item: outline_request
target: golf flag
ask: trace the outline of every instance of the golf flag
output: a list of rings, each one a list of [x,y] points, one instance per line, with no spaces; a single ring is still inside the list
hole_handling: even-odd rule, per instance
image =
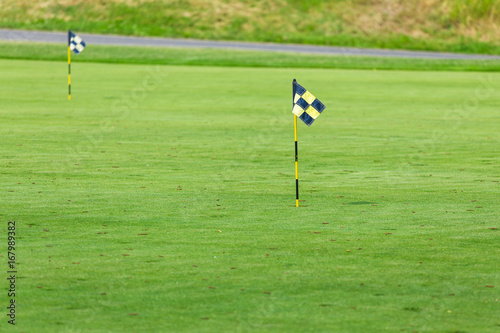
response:
[[[86,44],[82,39],[82,38],[76,35],[70,30],[68,30],[68,51],[67,49],[68,55],[68,100],[71,100],[71,51],[75,52],[77,55],[84,50]]]
[[[314,121],[322,112],[326,106],[313,95],[303,87],[297,83],[294,78],[293,85],[293,96],[294,94],[293,107],[292,112],[298,117],[306,124],[310,126]]]
[[[72,31],[68,30],[68,45],[71,51],[75,52],[75,54],[78,54],[83,51],[86,45],[86,44],[82,39],[82,38],[74,34]]]
[[[296,187],[296,207],[299,207],[299,190],[298,167],[298,150],[297,127],[297,116],[305,123],[310,126],[314,121],[322,112],[325,108],[325,105],[303,87],[294,79],[293,81],[292,104],[292,112],[294,116],[295,150],[295,165]]]

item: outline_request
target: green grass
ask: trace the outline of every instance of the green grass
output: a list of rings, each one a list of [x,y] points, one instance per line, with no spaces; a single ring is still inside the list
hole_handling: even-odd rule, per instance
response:
[[[66,100],[66,63],[55,61],[0,60],[1,209],[0,218],[4,233],[0,264],[3,268],[0,303],[7,307],[6,256],[7,221],[17,221],[17,326],[8,328],[5,316],[0,326],[15,332],[425,332],[498,332],[500,278],[499,251],[499,139],[500,75],[496,73],[431,72],[136,65],[85,63],[83,53],[72,68],[73,100]],[[294,77],[328,106],[311,128],[299,123],[299,166],[302,206],[295,209],[293,134],[293,117],[290,111],[291,81]]]
[[[155,1],[122,0],[104,1],[93,0],[70,2],[29,0],[4,0],[0,14],[0,28],[64,31],[71,28],[76,31],[128,35],[195,38],[225,40],[259,41],[348,46],[496,54],[500,54],[498,31],[500,27],[500,2],[492,0],[446,0],[442,1],[384,0],[300,1],[296,0],[240,1],[215,0]]]
[[[374,57],[333,56],[270,52],[206,49],[165,48],[145,47],[133,47],[89,45],[82,55],[73,57],[73,61],[78,63],[83,62],[176,65],[249,67],[263,67],[312,68],[372,69],[434,71],[500,71],[500,60],[450,60],[428,59],[413,59]],[[47,43],[0,42],[0,58],[9,59],[19,59],[67,61],[66,45],[51,44]]]

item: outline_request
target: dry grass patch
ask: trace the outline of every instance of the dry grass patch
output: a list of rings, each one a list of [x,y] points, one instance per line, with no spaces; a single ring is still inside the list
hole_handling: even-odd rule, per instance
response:
[[[487,43],[493,48],[500,48],[498,37],[500,33],[500,2],[491,0],[348,0],[338,1],[256,0],[240,1],[218,0],[157,1],[149,0],[114,0],[110,1],[54,0],[45,1],[5,0],[0,13],[0,27],[22,28],[52,30],[65,30],[70,23],[73,29],[91,32],[172,37],[192,37],[197,38],[284,42],[336,45],[444,50],[493,53],[488,50],[488,46],[465,45]]]

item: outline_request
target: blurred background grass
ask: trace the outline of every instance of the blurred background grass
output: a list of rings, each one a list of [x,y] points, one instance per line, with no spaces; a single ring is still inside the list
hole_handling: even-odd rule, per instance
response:
[[[500,59],[483,60],[431,59],[398,58],[386,57],[363,57],[319,55],[273,52],[213,49],[179,48],[137,47],[91,45],[92,51],[77,59],[78,62],[86,62],[173,65],[205,66],[248,67],[299,68],[322,68],[384,70],[439,71],[453,71],[500,72]],[[66,61],[66,45],[44,43],[0,42],[0,58],[7,59],[47,60],[52,61]]]
[[[113,0],[104,2],[98,0],[46,1],[3,0],[0,13],[0,27],[11,28],[51,30],[65,30],[70,28],[77,31],[145,36],[180,37],[223,40],[258,41],[383,48],[443,51],[494,54],[500,54],[500,2],[492,0],[340,0],[335,1],[319,0],[300,1],[296,0],[242,0],[238,1],[220,0],[188,0],[184,1],[170,0],[157,1],[147,0]]]

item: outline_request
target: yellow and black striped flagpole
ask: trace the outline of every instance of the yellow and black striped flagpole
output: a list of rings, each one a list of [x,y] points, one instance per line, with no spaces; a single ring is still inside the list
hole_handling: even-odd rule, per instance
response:
[[[70,33],[68,30],[68,100],[71,100],[71,57],[70,40]]]
[[[296,207],[299,207],[299,190],[298,169],[298,152],[297,131],[297,117],[294,113],[294,124],[295,144],[295,169],[296,189]],[[294,100],[296,92],[296,88],[295,84],[296,80],[294,78],[293,83],[293,87],[292,108],[293,106]]]
[[[71,51],[69,45],[68,48],[68,99],[71,100]]]
[[[295,168],[296,188],[296,207],[299,207],[299,189],[298,170],[298,152],[297,133],[297,117],[298,116],[294,115],[294,119],[295,139]]]

